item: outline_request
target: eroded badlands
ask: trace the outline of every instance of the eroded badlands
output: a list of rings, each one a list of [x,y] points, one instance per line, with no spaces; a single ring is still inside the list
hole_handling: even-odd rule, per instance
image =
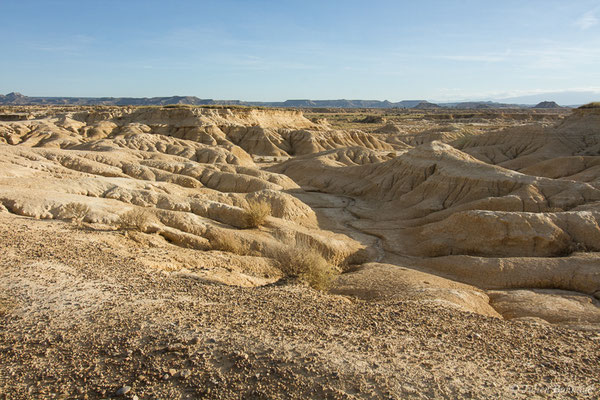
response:
[[[1,310],[2,315],[0,392],[11,398],[110,397],[126,385],[125,397],[207,398],[472,398],[551,396],[551,390],[573,390],[573,398],[600,394],[600,166],[600,109],[580,109],[560,114],[514,116],[490,113],[462,116],[393,115],[348,128],[335,119],[293,111],[241,108],[151,107],[4,108],[0,125]],[[278,250],[293,247],[314,249],[339,273],[323,293],[287,277]],[[130,233],[117,229],[121,216],[129,210],[144,210],[149,217],[147,227]],[[250,203],[268,203],[271,213],[260,227],[249,226],[245,216]],[[79,226],[65,219],[65,209],[74,202],[89,207]]]

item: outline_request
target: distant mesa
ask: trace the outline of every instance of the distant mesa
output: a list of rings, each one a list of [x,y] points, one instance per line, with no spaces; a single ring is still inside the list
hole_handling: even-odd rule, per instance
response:
[[[466,101],[468,102],[448,103],[440,103],[439,105],[444,107],[458,109],[473,109],[477,110],[492,109],[509,109],[526,108],[530,108],[527,106],[516,104],[512,104],[495,102],[491,101]]]
[[[0,103],[11,103],[17,105],[26,104],[27,102],[27,97],[17,92],[11,92],[4,96],[0,97]]]
[[[553,101],[543,101],[531,108],[542,109],[546,109],[563,108],[555,102]]]
[[[441,109],[442,107],[437,104],[426,101],[423,101],[413,107],[415,109],[422,110]]]
[[[213,105],[226,106],[239,106],[289,108],[376,109],[404,109],[429,110],[445,108],[460,109],[495,109],[502,108],[519,109],[532,108],[528,105],[510,104],[486,101],[434,103],[424,100],[404,100],[396,102],[373,100],[348,99],[326,100],[294,99],[278,102],[202,99],[195,96],[137,97],[31,97],[15,92],[0,96],[0,105],[51,105],[74,106],[155,106],[178,105],[209,106]],[[533,108],[563,108],[552,102],[542,102]]]
[[[317,106],[313,101],[306,99],[301,99],[299,100],[286,100],[283,104],[283,106],[288,107],[317,107]]]

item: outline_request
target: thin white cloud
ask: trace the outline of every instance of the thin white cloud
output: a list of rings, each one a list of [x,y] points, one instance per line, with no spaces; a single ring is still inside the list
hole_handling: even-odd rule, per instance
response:
[[[478,62],[491,62],[489,63],[505,61],[506,57],[501,55],[443,55],[437,56],[435,58],[453,61]]]
[[[575,25],[579,27],[582,30],[586,30],[598,24],[599,21],[595,14],[595,10],[587,12],[578,19],[575,21]]]
[[[552,95],[568,93],[590,94],[591,93],[600,96],[600,87],[596,86],[589,86],[587,87],[571,87],[561,88],[539,89],[517,89],[501,91],[476,91],[468,92],[461,88],[443,88],[439,89],[437,94],[433,95],[434,102],[455,101],[484,101],[495,100],[495,101],[520,97],[536,95]]]
[[[33,50],[55,53],[74,54],[90,46],[94,42],[94,38],[90,36],[79,34],[81,35],[76,35],[56,41],[43,41],[26,44]]]
[[[563,46],[550,43],[543,47],[531,45],[522,48],[510,49],[502,53],[462,54],[446,54],[430,56],[435,59],[469,63],[496,63],[509,62],[513,65],[519,65],[525,68],[532,69],[565,70],[575,65],[582,65],[600,62],[600,48],[596,46],[596,43],[585,46]]]
[[[493,53],[471,54],[460,54],[438,55],[432,57],[438,59],[453,61],[464,62],[472,62],[493,63],[497,63],[509,60],[512,54],[512,49],[508,49],[502,53],[497,52]]]

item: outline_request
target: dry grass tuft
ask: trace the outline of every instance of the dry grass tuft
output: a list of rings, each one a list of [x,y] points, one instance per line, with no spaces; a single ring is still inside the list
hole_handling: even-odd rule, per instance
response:
[[[271,208],[270,204],[264,201],[256,200],[248,200],[248,205],[244,208],[245,212],[244,219],[245,225],[250,228],[256,228],[265,224],[266,220],[271,214]]]
[[[124,230],[133,230],[141,232],[144,232],[153,219],[153,214],[145,209],[135,208],[120,215],[117,221],[117,225],[119,229]]]
[[[63,218],[71,220],[71,222],[81,225],[91,210],[86,204],[73,202],[62,206],[61,208],[60,215]]]
[[[239,255],[250,255],[251,251],[249,245],[234,236],[223,233],[211,233],[208,238],[212,249],[220,251],[228,252]]]
[[[280,232],[275,232],[275,236],[281,241],[291,247],[295,247],[303,249],[313,249],[319,253],[329,264],[335,267],[340,267],[343,269],[350,254],[348,251],[333,245],[332,241],[329,242],[330,246],[325,246],[317,240],[309,235],[299,232],[294,233],[293,237],[287,237]]]
[[[280,269],[286,276],[301,279],[317,290],[325,290],[329,288],[338,273],[316,249],[304,246],[295,246],[283,245],[274,251],[272,257],[278,261]]]

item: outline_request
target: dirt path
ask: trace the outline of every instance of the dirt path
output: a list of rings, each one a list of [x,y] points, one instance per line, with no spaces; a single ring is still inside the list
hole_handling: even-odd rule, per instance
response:
[[[298,198],[314,210],[318,219],[320,229],[328,230],[338,233],[344,234],[356,240],[369,248],[372,258],[368,261],[377,262],[382,260],[385,256],[385,252],[380,238],[372,234],[360,230],[351,224],[360,219],[349,209],[356,203],[355,199],[349,196],[312,191],[299,193],[290,193]]]

